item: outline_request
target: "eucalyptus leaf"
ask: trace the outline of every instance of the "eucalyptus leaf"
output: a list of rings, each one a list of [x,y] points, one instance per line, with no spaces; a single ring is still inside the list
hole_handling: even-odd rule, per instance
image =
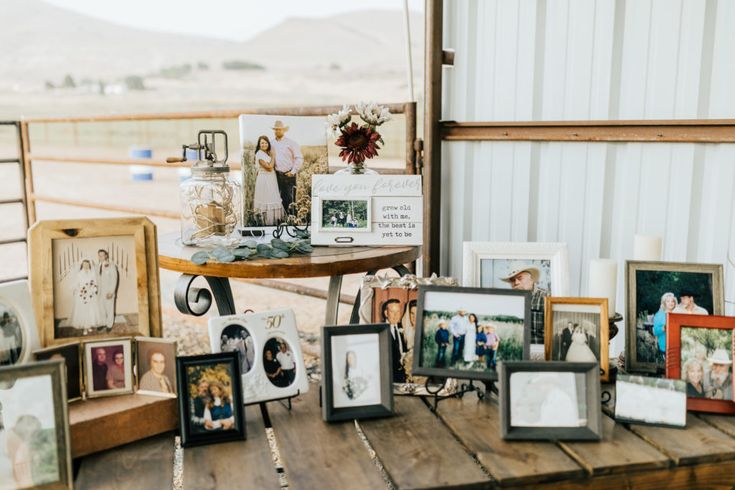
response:
[[[221,258],[219,257],[224,257],[230,255],[232,255],[232,251],[230,249],[223,247],[215,247],[210,253],[211,256],[219,260]]]
[[[251,249],[247,248],[238,248],[233,251],[233,255],[238,258],[243,259],[245,259],[253,255],[254,253]]]
[[[230,263],[235,261],[236,260],[236,256],[231,253],[227,253],[229,254],[218,256],[217,259],[218,261],[224,263]]]
[[[277,249],[284,250],[288,250],[289,248],[289,244],[281,239],[277,238],[273,238],[271,242],[272,247]]]
[[[289,257],[289,253],[285,251],[279,249],[275,249],[273,250],[272,250],[271,254],[273,258],[287,258]]]
[[[242,244],[246,247],[251,248],[256,248],[257,246],[257,242],[254,240],[247,240]]]
[[[266,244],[258,244],[256,248],[257,252],[261,254],[265,252],[268,252],[273,249],[268,245]]]
[[[195,265],[202,265],[206,264],[209,259],[209,252],[205,251],[198,251],[192,255],[191,260]]]

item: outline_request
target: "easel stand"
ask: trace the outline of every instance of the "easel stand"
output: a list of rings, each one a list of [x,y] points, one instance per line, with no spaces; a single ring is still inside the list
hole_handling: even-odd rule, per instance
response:
[[[290,412],[292,408],[292,400],[300,395],[300,390],[298,390],[296,394],[290,396],[264,401],[244,404],[245,407],[255,405],[259,405],[261,412],[262,417],[266,428],[271,428],[272,426],[269,415],[267,407],[267,403],[277,401],[285,408]]]
[[[498,390],[493,381],[483,381],[485,387],[484,391],[481,386],[476,386],[473,380],[468,380],[468,383],[462,383],[459,390],[451,394],[443,395],[438,395],[445,387],[447,382],[447,378],[441,378],[429,377],[425,384],[425,388],[429,396],[422,395],[421,398],[428,402],[429,408],[432,412],[436,413],[439,402],[446,399],[453,398],[462,398],[467,393],[476,392],[479,400],[483,400],[487,392],[492,392],[498,395]],[[442,384],[437,384],[440,379]]]

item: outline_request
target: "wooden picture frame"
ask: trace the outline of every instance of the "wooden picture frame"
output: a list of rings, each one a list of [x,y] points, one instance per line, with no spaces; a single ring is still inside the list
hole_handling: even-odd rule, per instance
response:
[[[49,399],[35,403],[36,410],[44,410],[51,406],[53,413],[53,428],[54,436],[50,438],[55,444],[55,449],[57,465],[57,477],[56,481],[34,482],[32,488],[46,490],[73,489],[73,477],[71,461],[70,433],[63,364],[62,360],[36,362],[24,365],[0,367],[0,395],[6,390],[19,390],[22,385],[18,383],[24,379],[31,383],[33,378],[50,377],[50,387],[51,393],[44,393]],[[5,428],[10,429],[15,425],[16,421],[11,419],[9,400],[5,400],[0,396],[0,402],[3,406],[3,413]],[[37,398],[44,395],[43,388],[49,384],[38,380],[38,386],[28,387]],[[44,430],[44,422],[33,416]],[[8,397],[13,398],[13,394]]]
[[[639,351],[638,330],[641,330],[641,335],[649,337],[653,336],[654,342],[658,341],[653,334],[653,324],[649,325],[638,318],[642,313],[638,304],[638,273],[687,273],[708,274],[710,278],[712,295],[712,309],[709,314],[720,315],[724,314],[724,297],[723,266],[719,264],[704,264],[669,262],[627,261],[625,282],[626,294],[626,313],[625,317],[626,325],[625,337],[626,349],[626,370],[631,373],[637,372],[648,373],[663,373],[665,369],[665,363],[661,362],[639,361]],[[663,290],[656,293],[662,295],[669,292],[680,295],[680,291],[671,291]],[[646,355],[642,348],[641,355]],[[654,305],[656,309],[660,305]]]
[[[558,306],[564,309],[564,313],[583,315],[593,314],[598,318],[599,326],[595,336],[599,343],[599,352],[595,352],[596,348],[592,350],[599,364],[600,378],[603,382],[609,381],[609,331],[608,302],[607,298],[598,298],[546,297],[545,302],[545,360],[550,361],[563,361],[568,362],[555,347],[556,342],[554,328],[554,307]],[[589,311],[575,311],[571,308],[576,305],[579,310],[598,309],[598,312]],[[569,332],[569,342],[573,342],[573,332]],[[572,321],[576,317],[570,316],[568,320]],[[581,362],[576,359],[570,362]],[[571,348],[568,344],[567,349]]]
[[[466,370],[454,368],[441,368],[426,366],[423,360],[426,334],[425,316],[433,310],[427,308],[427,295],[434,294],[482,295],[488,298],[495,296],[503,298],[508,297],[520,298],[523,303],[522,307],[523,321],[521,326],[517,327],[522,329],[521,352],[520,360],[529,358],[530,352],[530,341],[531,295],[529,291],[523,291],[487,288],[450,287],[444,286],[426,286],[420,285],[418,289],[418,303],[414,352],[415,352],[412,372],[417,375],[438,377],[494,381],[498,380],[498,373],[496,368],[479,371]],[[478,311],[466,311],[467,315],[473,313],[484,317],[489,315]],[[458,310],[467,307],[460,304],[454,309]],[[498,332],[500,343],[504,341],[503,336]],[[494,355],[495,362],[499,362],[496,351]],[[448,344],[446,351],[450,350]],[[447,356],[445,352],[445,361]]]
[[[28,280],[20,280],[0,284],[0,366],[11,365],[18,365],[26,363],[31,359],[32,352],[40,347],[37,324],[36,324]]]
[[[499,367],[500,381],[500,418],[501,438],[508,440],[600,440],[602,436],[602,420],[599,373],[597,363],[579,363],[556,361],[539,362],[527,361],[517,361],[513,362],[502,362]],[[511,378],[514,373],[530,373],[579,373],[583,374],[586,416],[580,419],[586,421],[586,425],[577,427],[563,426],[512,426],[511,402],[512,394]]]
[[[226,352],[224,353],[177,357],[177,374],[180,430],[183,447],[218,443],[246,439],[245,412],[242,400],[242,387],[237,352]],[[207,376],[207,371],[199,371],[199,378],[191,380],[188,370],[224,369],[225,377],[229,379],[229,385],[225,385],[225,389],[229,388],[229,395],[234,428],[219,430],[221,426],[214,429],[204,429],[206,411],[199,417],[196,401],[192,396],[192,392],[203,377]],[[196,419],[195,423],[203,428],[194,430],[191,423]]]
[[[135,365],[134,363],[136,393],[167,398],[177,398],[176,368],[177,344],[176,340],[153,337],[135,337]],[[153,362],[158,362],[164,369],[160,376],[153,372]],[[155,361],[151,358],[153,354],[159,354],[159,358]],[[171,388],[171,393],[160,389],[165,387]],[[160,364],[162,355],[164,364]],[[151,372],[150,376],[146,373]]]
[[[63,357],[66,366],[65,377],[67,391],[67,401],[71,402],[83,399],[85,395],[85,389],[83,379],[83,355],[82,344],[78,341],[68,343],[49,347],[33,351],[33,356],[34,360],[39,361],[53,360],[57,355]]]
[[[84,382],[86,398],[94,398],[130,394],[135,391],[135,382],[133,372],[133,347],[132,338],[111,338],[82,342],[83,356]],[[110,368],[114,366],[118,353],[123,355],[123,387],[109,388]],[[95,372],[97,349],[105,349],[105,364],[104,375],[106,383],[99,379],[100,383],[95,383]],[[118,352],[117,346],[121,348],[121,352]]]
[[[392,363],[391,336],[388,324],[369,324],[367,325],[332,326],[322,326],[321,362],[322,376],[322,418],[328,422],[343,420],[373,418],[393,415],[394,411],[392,376]],[[378,350],[378,356],[369,363],[376,369],[368,367],[366,371],[361,371],[355,382],[348,385],[352,387],[358,383],[364,394],[369,390],[370,377],[380,385],[371,393],[380,397],[376,403],[347,406],[350,402],[342,403],[346,406],[335,407],[337,398],[335,385],[340,378],[350,378],[346,372],[340,377],[340,372],[335,372],[334,365],[338,364],[341,371],[342,366],[334,347],[333,341],[343,338],[347,341],[352,340],[345,338],[360,336],[363,341],[367,335],[375,335],[371,347]],[[369,351],[365,347],[359,355],[354,351],[346,351],[344,368],[347,372],[351,352],[357,368],[360,369],[360,363],[365,361],[359,356]],[[342,386],[343,391],[349,389],[346,380]]]
[[[683,379],[687,382],[687,410],[726,414],[735,414],[735,402],[732,398],[728,399],[717,399],[689,396],[689,384],[682,367],[682,355],[681,351],[682,337],[682,330],[686,328],[699,329],[715,329],[728,332],[730,337],[729,348],[717,347],[712,353],[705,351],[705,356],[715,356],[718,350],[726,349],[729,353],[729,375],[731,380],[730,387],[731,395],[735,388],[735,382],[733,382],[733,360],[735,356],[735,317],[680,314],[669,313],[667,321],[667,335],[666,378]],[[703,395],[707,384],[706,375],[701,360],[696,359],[702,369]],[[709,363],[709,358],[704,359]]]
[[[161,316],[157,240],[156,227],[149,219],[142,217],[99,219],[40,221],[34,224],[29,233],[30,282],[34,295],[34,308],[42,345],[47,346],[62,344],[74,340],[87,340],[110,337],[110,332],[99,332],[99,328],[88,335],[58,336],[55,317],[54,264],[64,260],[54,255],[54,241],[73,240],[88,238],[99,238],[133,237],[135,253],[135,283],[137,299],[137,324],[120,336],[148,336],[161,337]],[[90,260],[87,256],[77,254],[72,260]],[[120,294],[118,277],[116,295]],[[130,260],[128,256],[126,264],[130,265]]]

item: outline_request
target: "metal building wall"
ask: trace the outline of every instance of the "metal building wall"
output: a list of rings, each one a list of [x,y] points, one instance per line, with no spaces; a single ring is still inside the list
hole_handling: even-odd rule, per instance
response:
[[[444,47],[456,49],[454,67],[444,69],[444,120],[484,121],[618,119],[733,118],[735,114],[735,1],[727,0],[452,0],[445,2]],[[518,241],[563,241],[569,244],[572,294],[586,294],[589,259],[607,256],[619,260],[618,312],[624,313],[624,260],[631,258],[635,233],[663,236],[664,260],[724,263],[728,314],[735,313],[735,265],[727,260],[735,255],[735,144],[608,143],[444,142],[443,147],[442,256],[443,272],[460,278],[463,240]],[[621,337],[613,345],[615,352],[623,347]]]

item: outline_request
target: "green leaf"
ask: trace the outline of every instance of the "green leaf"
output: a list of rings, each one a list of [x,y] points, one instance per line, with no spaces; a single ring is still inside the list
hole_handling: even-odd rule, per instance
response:
[[[238,258],[243,259],[245,259],[253,255],[254,253],[251,249],[247,248],[238,248],[233,251],[233,255]]]
[[[215,247],[210,253],[211,256],[218,259],[223,256],[232,255],[232,251],[231,250],[224,247]]]
[[[256,248],[257,244],[258,243],[254,240],[246,240],[242,245],[249,248]]]
[[[273,250],[272,250],[271,254],[273,258],[285,258],[289,257],[289,253],[283,250],[275,249]]]
[[[209,259],[209,252],[205,251],[198,251],[192,255],[191,260],[195,265],[202,265],[206,264]]]
[[[273,238],[271,242],[272,247],[277,249],[284,250],[288,250],[289,248],[289,244],[281,239],[277,238]]]
[[[266,244],[258,244],[256,248],[257,252],[261,254],[265,252],[271,252],[269,251],[273,249],[268,245]]]
[[[236,259],[235,255],[231,253],[227,253],[229,254],[218,256],[217,259],[218,261],[224,263],[230,263],[235,261]]]

